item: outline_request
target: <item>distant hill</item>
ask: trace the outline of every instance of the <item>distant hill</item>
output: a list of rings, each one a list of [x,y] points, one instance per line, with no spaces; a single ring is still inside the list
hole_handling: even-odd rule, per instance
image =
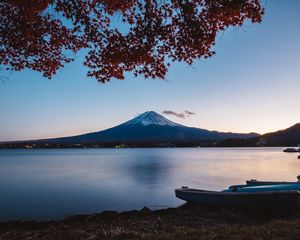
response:
[[[257,137],[245,139],[246,138],[230,138],[223,140],[218,143],[218,146],[223,147],[244,147],[265,146],[296,146],[300,144],[300,123],[298,123],[294,125],[293,126],[286,129],[270,133],[265,134]]]
[[[300,123],[298,123],[286,129],[270,133],[265,134],[259,137],[258,144],[262,144],[268,146],[297,146],[300,142]]]
[[[204,129],[189,127],[173,122],[153,111],[148,111],[135,118],[117,126],[101,131],[74,136],[50,139],[46,139],[22,142],[18,142],[18,144],[22,144],[26,143],[43,145],[48,144],[52,145],[57,144],[62,145],[102,143],[105,147],[111,143],[116,144],[120,143],[130,145],[139,146],[144,144],[153,145],[168,143],[187,145],[194,144],[199,144],[203,142],[217,142],[229,138],[242,138],[246,139],[260,136],[255,133],[237,133],[225,132],[211,131]]]

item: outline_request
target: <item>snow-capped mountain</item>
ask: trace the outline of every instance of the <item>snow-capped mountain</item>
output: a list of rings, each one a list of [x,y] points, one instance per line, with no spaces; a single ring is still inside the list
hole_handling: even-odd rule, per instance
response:
[[[102,131],[84,134],[75,136],[59,138],[30,141],[32,143],[34,142],[40,144],[71,144],[94,143],[107,145],[111,144],[120,143],[131,144],[135,146],[139,146],[143,143],[152,144],[163,143],[193,143],[197,144],[206,141],[218,141],[230,138],[249,138],[259,136],[255,133],[244,134],[232,133],[226,133],[197,128],[188,127],[171,121],[157,113],[153,111],[148,111],[122,124]]]
[[[147,111],[133,119],[128,121],[123,124],[125,126],[147,126],[151,125],[170,126],[183,126],[181,125],[171,121],[159,114],[153,111]]]

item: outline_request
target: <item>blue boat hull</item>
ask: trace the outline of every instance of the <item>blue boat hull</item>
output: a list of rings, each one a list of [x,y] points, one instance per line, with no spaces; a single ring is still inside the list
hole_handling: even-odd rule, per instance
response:
[[[300,194],[300,192],[296,190],[284,191],[251,192],[239,192],[219,191],[221,192],[184,188],[180,189],[175,190],[176,197],[186,201],[200,204],[205,206],[216,207],[234,208],[242,210],[252,211],[264,213],[279,214],[285,213],[289,215],[297,211],[298,209],[298,201]]]

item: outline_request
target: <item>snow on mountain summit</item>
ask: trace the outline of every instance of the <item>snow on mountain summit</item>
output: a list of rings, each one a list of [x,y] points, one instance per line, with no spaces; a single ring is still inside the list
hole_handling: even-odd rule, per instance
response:
[[[141,114],[135,118],[124,123],[123,125],[128,125],[126,126],[132,125],[130,126],[134,125],[147,126],[152,125],[171,126],[183,126],[181,125],[171,121],[159,114],[153,111],[148,111]]]

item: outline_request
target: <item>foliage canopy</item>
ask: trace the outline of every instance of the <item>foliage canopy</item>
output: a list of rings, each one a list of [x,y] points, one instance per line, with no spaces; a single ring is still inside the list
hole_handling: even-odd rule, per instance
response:
[[[215,43],[217,33],[231,26],[240,26],[247,20],[254,22],[262,22],[263,8],[258,0],[21,0],[2,0],[0,4],[0,64],[5,66],[9,70],[20,70],[28,68],[41,72],[45,77],[50,78],[62,67],[74,59],[75,53],[84,48],[88,50],[83,64],[89,68],[88,75],[104,83],[113,78],[124,79],[124,72],[133,72],[135,76],[141,75],[147,78],[165,78],[170,62],[175,61],[184,62],[191,64],[197,59],[210,57],[215,53],[212,49]],[[117,18],[123,24],[115,24]]]

